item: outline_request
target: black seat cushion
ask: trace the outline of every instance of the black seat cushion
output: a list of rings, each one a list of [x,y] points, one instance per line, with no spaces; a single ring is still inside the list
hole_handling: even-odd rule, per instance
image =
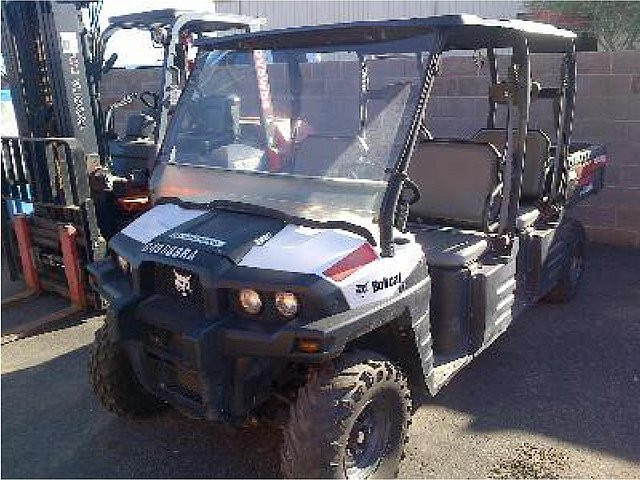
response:
[[[417,242],[421,244],[425,252],[427,262],[429,266],[448,268],[459,268],[477,261],[488,249],[488,244],[485,233],[457,229],[452,227],[434,226],[422,226],[412,225],[409,230],[415,234]]]

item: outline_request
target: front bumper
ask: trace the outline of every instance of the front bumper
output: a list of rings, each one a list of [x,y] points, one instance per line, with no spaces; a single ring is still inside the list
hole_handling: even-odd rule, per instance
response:
[[[201,311],[177,303],[175,299],[159,295],[141,298],[111,259],[89,265],[93,283],[109,304],[108,314],[116,336],[125,348],[138,379],[145,388],[188,416],[222,422],[233,422],[243,419],[295,374],[304,370],[295,368],[295,364],[318,364],[339,356],[349,342],[406,312],[406,308],[424,310],[421,299],[429,297],[420,291],[406,292],[401,299],[373,304],[356,310],[351,310],[302,325],[291,322],[268,332],[249,328],[230,313],[211,318],[202,315]],[[301,340],[315,340],[322,346],[317,353],[305,353],[297,349]]]

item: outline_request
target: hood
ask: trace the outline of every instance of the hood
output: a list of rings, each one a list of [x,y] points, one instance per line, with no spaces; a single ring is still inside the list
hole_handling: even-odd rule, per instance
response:
[[[187,209],[171,204],[157,206],[137,219],[124,229],[120,234],[143,244],[140,252],[162,256],[192,260],[199,254],[220,255],[237,264],[254,246],[263,244],[284,228],[286,224],[282,220],[256,215],[218,210],[214,211]]]

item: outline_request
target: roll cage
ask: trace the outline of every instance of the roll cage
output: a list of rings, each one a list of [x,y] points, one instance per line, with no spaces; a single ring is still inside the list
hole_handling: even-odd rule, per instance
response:
[[[157,106],[159,118],[154,138],[161,139],[166,131],[169,114],[168,107],[176,104],[175,91],[185,85],[187,69],[185,46],[185,35],[200,37],[205,33],[222,32],[233,30],[242,30],[248,33],[260,29],[267,20],[241,15],[170,9],[162,9],[109,17],[109,26],[103,31],[95,45],[95,68],[98,84],[102,74],[109,70],[116,58],[105,60],[104,56],[108,42],[115,33],[122,30],[147,30],[155,41],[164,49],[161,88],[161,98]]]
[[[321,49],[339,45],[346,48],[360,44],[404,39],[435,33],[436,40],[429,58],[423,65],[424,69],[420,94],[414,115],[399,155],[388,172],[388,184],[380,209],[380,244],[383,256],[394,256],[394,228],[403,229],[409,202],[403,192],[412,186],[406,171],[415,145],[424,127],[424,119],[431,89],[438,70],[442,53],[451,50],[487,50],[491,85],[488,108],[487,127],[494,128],[498,103],[506,104],[508,109],[507,136],[505,148],[504,187],[497,234],[507,247],[516,230],[516,219],[519,203],[531,97],[552,99],[555,105],[557,145],[553,156],[552,181],[545,200],[551,205],[563,205],[566,183],[566,174],[575,98],[576,59],[575,34],[549,25],[519,20],[486,20],[472,15],[449,15],[420,19],[395,20],[301,27],[236,35],[218,39],[202,39],[195,44],[204,50],[225,49],[246,50],[315,48]],[[530,72],[530,53],[563,53],[559,87],[533,90]],[[509,78],[502,83],[498,75],[496,49],[510,48],[512,52]]]

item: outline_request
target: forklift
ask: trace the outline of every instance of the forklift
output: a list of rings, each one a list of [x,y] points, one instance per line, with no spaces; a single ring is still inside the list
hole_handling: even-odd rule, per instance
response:
[[[102,308],[102,301],[88,286],[84,265],[104,257],[107,240],[148,206],[148,180],[156,153],[190,70],[194,39],[226,33],[250,32],[260,28],[264,20],[245,16],[165,9],[113,17],[104,32],[99,32],[98,19],[101,1],[45,1],[25,2],[8,0],[2,2],[2,50],[19,132],[19,137],[2,137],[2,249],[11,280],[23,278],[27,286],[25,291],[3,302],[3,306],[22,300],[42,291],[54,292],[71,299],[71,307],[51,316],[47,322],[87,308]],[[133,29],[148,31],[155,45],[163,48],[160,90],[156,92],[132,92],[107,108],[100,103],[100,83],[113,67],[118,55],[103,58],[109,41],[115,32]],[[129,117],[125,134],[119,136],[114,129],[114,112],[124,104],[137,100],[141,109]]]

